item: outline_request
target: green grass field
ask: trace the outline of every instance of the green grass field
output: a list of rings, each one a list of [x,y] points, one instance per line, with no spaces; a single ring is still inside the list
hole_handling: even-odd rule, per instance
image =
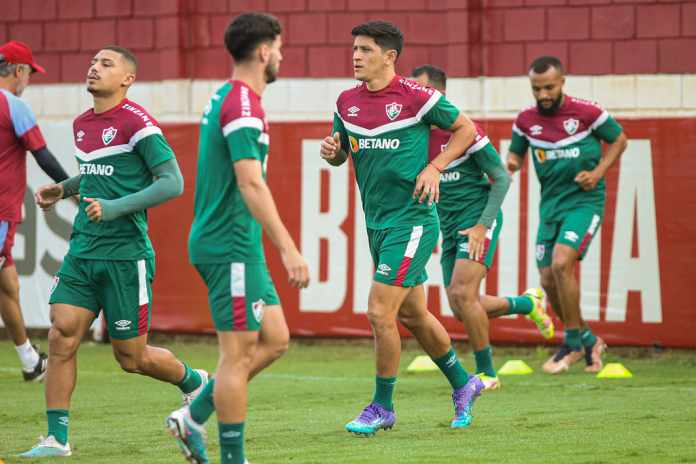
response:
[[[632,380],[598,380],[577,366],[569,373],[555,378],[538,372],[548,353],[546,349],[496,349],[496,365],[512,357],[526,360],[536,371],[533,375],[503,378],[503,389],[483,395],[476,403],[474,424],[468,430],[450,430],[452,410],[449,387],[440,373],[402,374],[398,381],[395,401],[398,418],[395,429],[370,439],[354,438],[342,428],[372,398],[373,374],[372,346],[364,341],[293,342],[287,355],[251,383],[246,452],[252,463],[490,463],[581,463],[696,462],[696,352],[665,352],[658,355],[636,351],[625,351],[625,356],[608,355],[609,360],[622,361],[635,374]],[[184,463],[163,427],[163,418],[181,403],[177,388],[119,371],[108,346],[85,343],[79,353],[78,385],[72,401],[70,440],[74,450],[70,463]],[[46,431],[42,385],[24,384],[20,379],[15,352],[9,341],[0,342],[0,462],[33,462],[12,457],[32,446]],[[214,368],[217,346],[209,341],[174,341],[163,343],[194,367]],[[211,420],[209,450],[213,462],[218,462],[217,428]],[[402,358],[402,370],[420,350],[409,342]],[[474,364],[469,352],[461,355],[468,369]]]

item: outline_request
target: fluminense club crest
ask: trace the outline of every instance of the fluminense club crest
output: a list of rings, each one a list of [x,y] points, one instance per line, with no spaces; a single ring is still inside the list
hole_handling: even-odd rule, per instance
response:
[[[392,102],[392,103],[385,105],[386,113],[387,117],[392,121],[396,119],[399,115],[402,109],[402,104],[399,104],[395,102]]]
[[[108,145],[112,142],[116,135],[117,131],[117,129],[113,127],[109,127],[109,128],[104,129],[102,133],[102,140],[104,144],[104,145]]]
[[[571,135],[575,134],[579,126],[579,121],[576,119],[571,118],[564,121],[563,124],[565,131],[570,135]]]

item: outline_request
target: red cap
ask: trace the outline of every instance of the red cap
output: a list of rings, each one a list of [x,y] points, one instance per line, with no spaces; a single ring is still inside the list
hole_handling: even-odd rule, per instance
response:
[[[37,64],[34,60],[31,49],[25,44],[21,42],[13,40],[1,46],[0,47],[0,54],[3,60],[9,63],[16,64],[26,64],[31,66],[32,70],[36,72],[45,73],[44,68]]]

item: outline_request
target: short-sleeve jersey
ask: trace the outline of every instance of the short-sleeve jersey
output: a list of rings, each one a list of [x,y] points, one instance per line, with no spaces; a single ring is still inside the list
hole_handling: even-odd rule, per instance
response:
[[[205,110],[201,120],[194,208],[194,218],[189,237],[189,256],[192,263],[196,264],[237,262],[250,263],[265,263],[262,241],[262,228],[249,211],[238,186],[233,163],[243,159],[257,160],[261,163],[264,179],[269,143],[268,123],[258,95],[244,83],[236,80],[227,82],[215,92]]]
[[[499,163],[499,156],[482,128],[476,123],[476,135],[473,142],[460,157],[452,161],[443,171],[440,176],[440,199],[437,205],[437,209],[443,235],[456,235],[457,231],[475,225],[480,217],[487,203],[490,190],[489,179],[477,162],[476,157],[487,156],[497,158]],[[451,137],[451,133],[434,127],[431,131],[429,149],[429,160],[434,159],[445,148]]]
[[[37,124],[35,116],[27,104],[10,92],[4,89],[0,89],[0,220],[15,222],[21,222],[21,208],[26,189],[26,151],[35,151],[46,146],[43,136]]]
[[[341,145],[351,156],[366,218],[366,226],[371,229],[384,229],[392,227],[437,223],[435,205],[420,204],[412,198],[416,178],[428,162],[428,144],[431,124],[446,129],[451,127],[460,112],[436,90],[396,75],[387,87],[378,91],[369,91],[365,83],[344,92],[338,97],[332,132],[340,132]]]
[[[602,141],[613,143],[623,130],[615,119],[595,103],[566,95],[563,102],[556,113],[550,116],[542,115],[535,106],[527,108],[519,113],[513,125],[512,139],[509,151],[524,156],[530,147],[535,168],[541,187],[540,217],[544,221],[550,222],[561,220],[564,214],[581,206],[590,208],[597,214],[603,215],[605,196],[605,180],[601,179],[594,190],[585,191],[573,180],[580,171],[593,169],[599,164],[602,154]]]
[[[69,254],[83,259],[136,260],[154,256],[154,251],[148,236],[147,211],[143,210],[108,221],[91,222],[85,211],[88,204],[84,198],[117,199],[141,191],[153,183],[152,168],[173,158],[174,154],[163,135],[157,121],[139,105],[126,98],[115,107],[105,112],[96,114],[91,108],[79,116],[73,122],[74,141],[81,179],[79,191],[81,199],[70,242]]]

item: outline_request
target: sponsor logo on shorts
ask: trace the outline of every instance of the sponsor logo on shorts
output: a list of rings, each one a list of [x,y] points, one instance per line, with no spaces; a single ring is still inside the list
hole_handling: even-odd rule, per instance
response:
[[[577,146],[572,148],[564,149],[543,150],[545,149],[534,149],[534,153],[539,163],[543,163],[547,160],[568,159],[572,159],[580,157],[580,150]]]
[[[392,269],[388,264],[382,263],[381,265],[380,263],[377,269],[377,273],[383,275],[388,276]]]
[[[575,134],[579,126],[579,121],[576,119],[571,118],[569,119],[568,119],[563,122],[563,126],[566,132],[570,135],[571,135]]]
[[[260,323],[262,320],[264,315],[266,303],[263,299],[259,299],[258,301],[252,303],[252,307],[254,318],[255,316],[256,321]]]
[[[576,242],[579,238],[578,234],[573,231],[566,231],[564,235],[564,239],[572,242]]]
[[[387,117],[392,121],[396,119],[399,115],[402,109],[402,104],[399,104],[395,102],[392,102],[392,103],[385,105],[385,109]]]
[[[118,131],[115,127],[111,127],[104,129],[102,132],[102,140],[104,144],[104,145],[108,145],[112,142],[116,135]]]
[[[539,261],[543,260],[543,259],[545,255],[545,246],[543,245],[537,245],[536,248],[536,259]]]
[[[116,330],[124,331],[125,330],[129,330],[132,322],[129,320],[119,320],[114,323],[115,327],[116,325]]]
[[[104,176],[112,176],[114,172],[114,167],[111,165],[96,164],[86,163],[81,163],[79,169],[81,174],[95,175]]]

